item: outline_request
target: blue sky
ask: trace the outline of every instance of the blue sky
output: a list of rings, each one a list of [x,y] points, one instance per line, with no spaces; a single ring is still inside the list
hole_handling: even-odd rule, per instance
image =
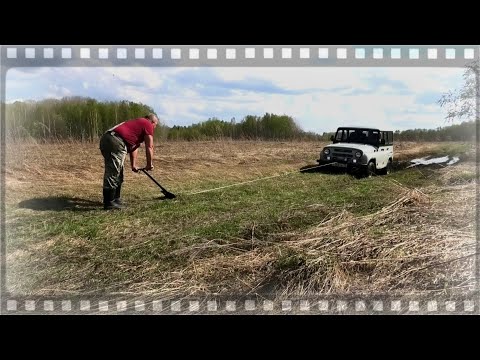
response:
[[[101,100],[125,100],[141,102],[154,108],[162,122],[170,126],[196,123],[215,117],[229,121],[233,118],[239,121],[246,115],[262,115],[266,113],[285,114],[292,116],[303,130],[320,133],[334,130],[339,126],[351,125],[373,126],[388,130],[403,130],[411,128],[434,128],[445,125],[445,111],[436,102],[444,92],[458,88],[462,85],[463,69],[447,68],[396,68],[282,67],[201,67],[197,68],[179,67],[105,67],[101,68],[80,67],[16,68],[8,70],[6,81],[6,102],[20,100],[39,100],[47,98],[61,98],[65,96],[85,96]]]

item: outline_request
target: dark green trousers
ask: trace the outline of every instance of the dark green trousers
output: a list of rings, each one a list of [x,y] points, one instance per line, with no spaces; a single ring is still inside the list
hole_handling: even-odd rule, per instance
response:
[[[127,152],[127,149],[125,144],[121,138],[110,133],[106,132],[102,137],[100,141],[100,149],[105,161],[105,168],[103,186],[104,189],[115,189],[123,183],[123,175],[124,163]]]

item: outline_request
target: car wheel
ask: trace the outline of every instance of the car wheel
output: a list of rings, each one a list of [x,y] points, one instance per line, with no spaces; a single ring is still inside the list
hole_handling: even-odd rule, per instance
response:
[[[391,173],[392,171],[392,161],[390,158],[389,160],[386,167],[385,171],[385,175],[387,175]]]
[[[376,166],[375,161],[370,161],[367,166],[366,168],[365,175],[368,178],[372,176],[376,175]]]
[[[392,161],[390,158],[386,166],[386,167],[378,171],[382,175],[387,175],[391,173],[392,169]]]

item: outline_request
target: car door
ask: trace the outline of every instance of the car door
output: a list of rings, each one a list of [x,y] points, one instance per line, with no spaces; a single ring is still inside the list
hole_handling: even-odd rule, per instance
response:
[[[382,169],[387,165],[389,157],[391,151],[388,140],[388,135],[386,131],[381,131],[380,134],[380,140],[377,159],[377,167],[378,169]]]
[[[393,132],[391,131],[384,131],[383,133],[382,131],[385,140],[384,151],[383,150],[384,155],[385,167],[388,163],[389,159],[393,159]]]

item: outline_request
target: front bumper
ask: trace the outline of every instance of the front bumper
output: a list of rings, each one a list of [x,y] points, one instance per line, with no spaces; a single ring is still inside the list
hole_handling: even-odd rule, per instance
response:
[[[349,158],[337,159],[333,157],[329,159],[325,158],[321,158],[317,160],[318,164],[321,165],[330,165],[333,167],[341,168],[354,169],[358,169],[364,167],[365,165],[361,163],[361,159],[355,159]]]

